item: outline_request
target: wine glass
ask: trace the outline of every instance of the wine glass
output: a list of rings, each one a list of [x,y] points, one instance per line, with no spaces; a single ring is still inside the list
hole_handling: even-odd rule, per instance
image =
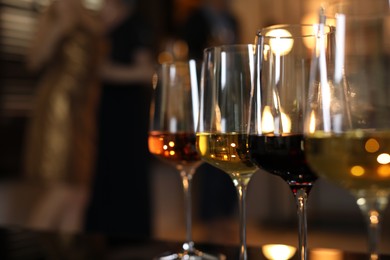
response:
[[[256,56],[256,65],[255,82],[250,105],[250,124],[248,130],[248,146],[250,158],[257,166],[267,172],[281,177],[289,186],[295,198],[297,206],[299,233],[299,240],[298,252],[300,259],[307,259],[307,219],[306,214],[307,200],[314,183],[317,179],[317,175],[307,165],[305,152],[303,148],[304,120],[304,113],[308,92],[310,69],[312,54],[311,50],[315,41],[318,24],[280,24],[263,28],[257,32],[255,42],[257,47]]]
[[[246,130],[248,122],[248,111],[250,92],[253,83],[254,67],[254,45],[250,44],[240,44],[238,45],[227,45],[208,48],[204,50],[204,55],[202,68],[201,81],[200,108],[198,129],[196,135],[196,144],[197,148],[200,153],[202,160],[226,172],[232,179],[233,183],[236,187],[239,199],[240,237],[240,260],[247,259],[246,232],[246,207],[245,203],[247,186],[252,176],[258,169],[249,159],[247,148],[247,135]]]
[[[202,162],[200,156],[195,147],[196,131],[199,109],[199,101],[198,84],[196,63],[193,59],[189,61],[164,63],[160,67],[159,73],[153,78],[154,93],[151,105],[150,128],[148,135],[148,145],[150,153],[154,155],[159,159],[175,167],[180,173],[184,192],[185,202],[186,228],[186,242],[182,245],[183,251],[175,253],[168,253],[157,258],[159,259],[184,259],[195,260],[208,259],[213,260],[219,258],[196,249],[192,237],[192,200],[191,196],[192,184],[192,179],[198,167]]]
[[[387,206],[390,191],[390,65],[389,2],[384,0],[363,1],[359,0],[347,1],[329,5],[325,9],[325,15],[321,12],[321,24],[331,24],[335,25],[334,39],[326,41],[321,32],[317,41],[313,65],[310,88],[310,94],[305,126],[305,148],[309,165],[320,176],[346,189],[356,198],[356,202],[366,219],[368,226],[370,259],[379,259],[378,248],[382,213]]]

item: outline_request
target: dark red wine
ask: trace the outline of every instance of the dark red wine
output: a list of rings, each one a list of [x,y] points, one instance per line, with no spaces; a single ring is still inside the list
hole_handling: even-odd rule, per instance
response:
[[[263,169],[270,173],[277,175],[284,179],[289,184],[291,189],[299,188],[306,187],[309,191],[311,186],[317,178],[317,175],[308,167],[305,156],[303,140],[303,135],[297,134],[291,135],[281,135],[283,136],[265,135],[261,136],[257,135],[250,135],[248,141],[249,155],[251,159],[258,167]]]
[[[183,165],[189,165],[196,164],[201,162],[200,154],[197,152],[195,144],[196,140],[196,136],[195,133],[173,133],[159,132],[155,131],[149,133],[148,141],[149,151],[154,155],[160,159],[166,162],[176,165],[180,164]]]

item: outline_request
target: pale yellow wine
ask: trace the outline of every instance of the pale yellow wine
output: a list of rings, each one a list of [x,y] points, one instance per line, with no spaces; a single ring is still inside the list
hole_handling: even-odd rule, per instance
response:
[[[382,132],[375,132],[358,130],[356,131],[339,134],[325,134],[321,132],[307,138],[305,145],[306,154],[309,165],[317,174],[354,192],[363,192],[368,191],[375,192],[382,191],[389,192],[390,188],[390,131]]]
[[[208,163],[220,169],[229,174],[233,178],[243,178],[249,177],[258,169],[249,159],[246,143],[247,143],[247,135],[245,134],[232,133],[220,134],[198,133],[196,142],[198,151],[199,151],[203,160]]]

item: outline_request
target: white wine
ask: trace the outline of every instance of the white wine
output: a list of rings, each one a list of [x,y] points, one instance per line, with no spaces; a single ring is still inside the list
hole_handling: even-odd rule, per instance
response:
[[[325,134],[320,132],[308,137],[305,143],[305,148],[308,162],[310,167],[319,175],[350,190],[354,193],[359,192],[377,192],[381,191],[390,192],[390,131],[376,132],[358,130],[340,134]]]
[[[202,133],[198,133],[196,142],[198,151],[199,151],[203,160],[229,174],[233,179],[242,178],[250,178],[257,169],[257,166],[249,160],[249,155],[247,149],[247,134],[229,133],[218,134]]]

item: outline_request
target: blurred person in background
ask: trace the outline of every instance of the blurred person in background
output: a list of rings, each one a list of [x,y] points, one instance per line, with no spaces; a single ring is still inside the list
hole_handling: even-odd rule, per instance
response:
[[[162,41],[162,49],[166,52],[170,53],[170,59],[177,60],[182,60],[195,59],[200,62],[202,61],[203,50],[208,47],[217,45],[238,43],[240,39],[238,21],[230,9],[230,0],[190,0],[186,1],[178,0],[165,0],[164,6],[162,23],[164,24],[164,35]]]
[[[183,39],[188,43],[189,51],[189,57],[198,60],[202,60],[203,56],[203,50],[208,47],[216,46],[226,44],[234,44],[239,42],[240,38],[238,21],[230,9],[229,0],[200,0],[200,5],[191,12],[183,26],[180,33],[181,33]]]
[[[102,232],[108,234],[120,234],[147,237],[151,235],[151,215],[150,186],[149,182],[150,172],[151,156],[148,151],[147,142],[149,115],[149,108],[152,92],[152,76],[154,72],[154,46],[155,42],[153,28],[143,17],[136,0],[105,0],[102,9],[103,28],[107,41],[107,55],[101,69],[102,90],[97,115],[98,141],[95,177],[93,181],[91,198],[85,220],[86,230],[92,232]]]
[[[160,14],[161,18],[161,23],[160,28],[163,33],[160,37],[160,47],[161,51],[159,55],[159,62],[161,63],[164,61],[176,61],[181,60],[186,61],[190,58],[189,55],[189,49],[188,42],[184,39],[183,34],[183,26],[187,21],[192,12],[200,7],[201,1],[199,0],[164,0],[161,6],[162,10]]]
[[[36,31],[27,58],[27,65],[30,70],[36,72],[39,78],[26,136],[24,173],[27,178],[43,186],[42,193],[29,218],[28,225],[35,228],[56,229],[71,231],[79,231],[82,227],[82,218],[89,193],[89,187],[94,169],[96,128],[94,118],[99,92],[98,67],[102,41],[100,24],[96,11],[87,9],[80,0],[57,0],[44,7],[36,25]]]

